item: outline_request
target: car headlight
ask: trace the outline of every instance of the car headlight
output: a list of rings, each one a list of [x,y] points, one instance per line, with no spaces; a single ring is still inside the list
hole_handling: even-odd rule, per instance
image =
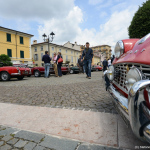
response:
[[[107,71],[107,76],[111,82],[114,78],[114,66],[111,65],[111,67],[110,65]]]
[[[116,58],[119,58],[124,52],[124,46],[123,41],[118,41],[115,47],[115,54]]]
[[[126,79],[126,87],[128,88],[128,92],[130,90],[134,83],[138,82],[138,81],[142,80],[142,74],[138,68],[134,67],[132,68],[131,68],[127,74]]]

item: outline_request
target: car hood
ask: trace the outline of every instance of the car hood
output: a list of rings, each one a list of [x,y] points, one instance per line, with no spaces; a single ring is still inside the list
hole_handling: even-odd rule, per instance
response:
[[[118,60],[116,57],[113,63],[113,64],[124,63],[136,63],[150,65],[150,38],[148,38],[144,43],[141,44],[140,45],[138,40],[137,42],[133,48],[134,49],[130,50],[122,55]]]

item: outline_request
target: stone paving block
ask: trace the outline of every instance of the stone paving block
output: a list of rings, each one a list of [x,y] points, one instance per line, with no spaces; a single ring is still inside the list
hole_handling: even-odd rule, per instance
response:
[[[22,131],[20,131],[14,136],[16,137],[31,141],[33,141],[37,143],[40,142],[41,139],[45,137],[44,134],[40,134],[26,131],[20,130]]]
[[[14,137],[11,137],[13,136],[7,135],[3,137],[2,140],[7,142],[8,141]]]
[[[0,150],[12,150],[12,147],[10,145],[6,144],[4,146],[0,147]]]
[[[14,146],[15,147],[19,148],[23,148],[27,143],[28,141],[19,140]]]
[[[9,128],[4,129],[6,130],[1,130],[0,132],[0,136],[2,135],[6,136],[4,135],[9,135],[14,132],[18,130],[17,129]]]
[[[84,143],[80,145],[79,146],[77,150],[123,150],[121,149],[110,147],[103,146],[97,145],[92,145],[85,143]]]
[[[30,142],[29,143],[25,145],[24,150],[33,150],[33,149],[36,145],[36,143]]]
[[[17,143],[18,141],[18,139],[16,138],[14,138],[6,143],[11,144],[13,145]]]
[[[4,143],[4,141],[0,141],[0,145],[1,147]]]
[[[77,141],[70,140],[63,138],[59,138],[48,136],[46,136],[44,140],[45,141],[43,141],[38,145],[44,146],[42,147],[52,148],[58,150],[74,150],[77,146],[79,142]]]
[[[32,150],[45,150],[46,148],[38,145]]]

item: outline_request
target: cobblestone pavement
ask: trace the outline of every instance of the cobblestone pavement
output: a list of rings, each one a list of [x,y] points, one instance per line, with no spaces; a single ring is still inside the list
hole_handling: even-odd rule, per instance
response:
[[[106,91],[102,83],[102,72],[92,72],[92,79],[88,79],[82,74],[65,75],[61,78],[57,78],[53,76],[47,79],[42,77],[37,78],[33,77],[27,78],[21,81],[19,81],[16,79],[12,79],[11,81],[5,82],[0,81],[0,102],[7,103],[12,103],[24,105],[40,106],[53,107],[67,108],[75,109],[79,109],[87,111],[91,110],[92,111],[96,111],[112,113],[117,113],[114,108],[110,97]]]
[[[0,126],[0,150],[121,150],[121,149],[103,146],[91,144],[79,141],[67,139],[65,138],[56,137],[43,134],[36,133],[22,130],[17,129],[13,128],[6,127],[4,126]]]

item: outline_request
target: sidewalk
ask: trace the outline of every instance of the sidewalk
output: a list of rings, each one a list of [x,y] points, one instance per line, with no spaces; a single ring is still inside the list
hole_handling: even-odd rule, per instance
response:
[[[118,115],[114,114],[98,112],[85,111],[81,110],[64,109],[56,108],[41,107],[29,106],[16,105],[12,104],[0,103],[0,125],[17,128],[23,130],[45,134],[48,134],[53,136],[57,136],[89,143],[94,144],[98,144],[106,146],[114,147],[119,148],[128,148],[133,149],[137,146],[146,146],[147,144],[140,141],[133,135],[131,129],[128,129]]]

